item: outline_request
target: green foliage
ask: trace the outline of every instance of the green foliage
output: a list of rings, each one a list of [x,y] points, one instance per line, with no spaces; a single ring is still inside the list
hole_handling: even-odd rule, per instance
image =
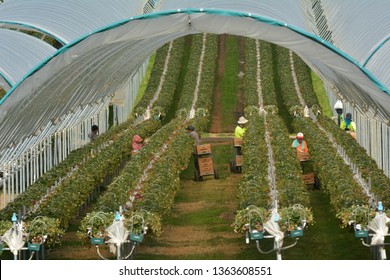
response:
[[[123,133],[131,126],[130,121],[118,126],[114,127],[105,133],[101,135],[95,140],[89,143],[82,148],[71,152],[66,159],[46,173],[41,177],[23,193],[19,195],[15,200],[7,205],[8,206],[0,211],[0,219],[7,219],[15,212],[17,212],[25,206],[29,210],[36,207],[45,199],[47,199],[47,194],[51,192],[54,185],[62,178],[62,180],[66,178],[67,174],[72,172],[90,161],[99,161],[100,157],[95,158],[99,150],[106,151],[107,154],[111,154],[110,149],[116,150],[110,157],[123,157],[129,156],[130,146],[129,140],[131,133],[134,133],[134,128],[130,128],[127,133]],[[150,121],[145,127],[145,131],[136,129],[143,138],[158,128],[160,122],[154,121]],[[118,146],[123,142],[128,144],[122,148],[124,150],[118,150],[117,146]],[[116,165],[109,165],[112,167],[104,171],[111,171]],[[148,134],[144,132],[149,131]]]
[[[268,159],[267,155],[268,151],[266,145],[264,137],[265,130],[264,125],[264,117],[255,114],[256,115],[248,115],[249,124],[246,132],[244,136],[244,144],[242,149],[243,153],[243,174],[239,184],[238,195],[240,208],[245,208],[251,205],[261,206],[262,207],[267,208],[270,203],[269,193],[270,189],[268,178]]]
[[[234,222],[232,225],[234,232],[239,233],[245,233],[247,229],[250,230],[256,230],[260,232],[264,231],[264,225],[268,220],[270,218],[270,214],[266,208],[258,207],[251,205],[246,208],[238,211],[237,211]]]
[[[311,76],[311,71],[310,69],[305,63],[298,55],[294,53],[293,56],[294,67],[298,82],[299,86],[302,96],[305,101],[306,105],[310,108],[314,105],[318,105],[319,103],[317,99],[317,97],[313,89],[312,77]]]
[[[313,89],[316,95],[318,100],[318,104],[319,104],[322,110],[322,114],[327,117],[329,117],[329,118],[333,116],[333,112],[326,94],[323,83],[319,77],[312,71],[311,70],[311,75],[313,87]]]
[[[180,38],[172,42],[172,47],[169,53],[170,42],[168,43],[158,50],[156,56],[153,67],[150,80],[146,89],[144,95],[134,112],[138,115],[142,115],[146,107],[152,103],[152,115],[156,115],[156,110],[158,115],[164,118],[172,105],[177,83],[181,68],[181,63],[184,50],[184,38]],[[165,69],[165,64],[168,67]]]
[[[356,140],[339,128],[335,122],[330,119],[326,117],[320,116],[318,119],[321,125],[329,132],[330,132],[338,144],[342,146],[348,156],[356,165],[361,171],[362,177],[367,181],[365,182],[371,181],[371,188],[372,192],[379,196],[384,205],[390,205],[390,179],[384,174],[383,170],[379,168],[377,164],[367,153],[365,149],[356,142]]]
[[[96,211],[87,214],[80,223],[79,230],[76,235],[84,242],[88,242],[92,238],[106,238],[108,234],[107,230],[115,221],[115,212],[96,212]],[[140,212],[129,212],[121,216],[125,227],[129,233],[138,234],[145,234],[149,227],[155,235],[158,236],[161,234],[162,225],[160,216],[146,211],[142,211]]]
[[[280,88],[280,92],[278,92],[278,95],[281,96],[283,101],[286,108],[289,109],[294,106],[302,106],[296,91],[294,83],[293,76],[291,71],[289,50],[283,47],[275,46],[275,53],[277,54],[275,58],[277,62],[277,67],[279,78]]]
[[[301,168],[294,149],[291,148],[291,140],[285,127],[282,120],[278,115],[275,115],[267,119],[271,138],[271,142],[275,164],[276,183],[277,187],[279,204],[283,207],[287,207],[296,204],[301,204],[305,206],[309,205],[309,200],[307,188],[301,178]]]
[[[61,227],[59,219],[47,217],[36,217],[35,219],[26,222],[26,229],[29,236],[29,242],[32,243],[43,244],[43,243],[47,244],[47,247],[50,248],[55,246],[61,244],[62,237],[65,232],[63,228]]]
[[[314,223],[313,216],[311,209],[299,206],[300,205],[294,205],[292,206],[279,209],[279,212],[280,218],[278,222],[281,230],[285,232],[299,229],[302,230],[302,226],[306,225],[310,225]]]
[[[154,53],[150,56],[146,72],[139,89],[138,92],[138,94],[133,106],[135,106],[133,108],[139,105],[139,103],[142,99],[145,93],[147,87],[151,78],[151,73],[154,66],[155,59],[156,57],[156,53]]]
[[[362,230],[363,229],[367,230],[367,226],[370,221],[374,218],[376,213],[374,209],[373,209],[367,205],[353,205],[349,207],[341,209],[336,215],[336,216],[340,221],[342,227],[348,227],[354,224],[358,225],[358,224],[362,226]]]
[[[317,126],[310,120],[305,118],[301,118],[294,121],[294,126],[301,129],[305,136],[305,138],[309,144],[311,158],[315,163],[314,167],[316,174],[321,182],[321,187],[330,195],[331,203],[335,210],[337,212],[344,208],[354,205],[363,205],[368,203],[368,199],[361,188],[355,180],[352,172],[339,155],[325,133],[319,130]]]
[[[149,228],[154,236],[160,236],[162,231],[162,220],[161,216],[155,213],[150,212],[142,210],[134,212],[128,213],[126,218],[125,216],[125,225],[128,230],[132,233],[137,234],[146,234]]]
[[[104,238],[106,235],[106,230],[111,224],[115,219],[115,212],[90,212],[84,217],[80,223],[79,227],[79,231],[77,231],[77,235],[83,242],[87,242],[91,238]]]
[[[178,110],[183,109],[183,108],[189,111],[193,102],[194,92],[196,85],[198,74],[199,66],[201,62],[200,60],[202,51],[203,43],[203,34],[197,34],[193,35],[192,42],[190,58],[189,58],[185,80],[182,91],[182,95],[179,102],[178,106]]]
[[[0,223],[0,236],[3,236],[13,225],[13,223],[9,220],[1,220]]]
[[[121,164],[128,157],[131,150],[131,138],[136,133],[144,137],[155,131],[159,126],[159,122],[151,120],[133,129],[130,129],[118,137],[111,144],[102,149],[100,153],[89,158],[72,173],[62,180],[61,184],[51,192],[43,198],[39,197],[39,202],[37,210],[30,216],[45,216],[57,218],[61,221],[61,225],[66,228],[71,220],[77,213],[80,206],[84,204],[87,200],[90,194],[102,181],[108,174],[112,174]],[[25,200],[23,205],[29,205],[30,201]]]

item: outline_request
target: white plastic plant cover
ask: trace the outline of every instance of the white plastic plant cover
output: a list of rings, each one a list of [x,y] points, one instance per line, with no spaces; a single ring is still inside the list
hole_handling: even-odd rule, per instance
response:
[[[372,238],[371,244],[374,245],[383,244],[385,239],[385,237],[388,233],[389,227],[386,225],[390,222],[390,218],[387,217],[385,213],[377,213],[375,217],[372,221],[370,221],[368,225],[368,229],[372,230],[375,234]]]
[[[126,242],[129,235],[128,230],[124,225],[122,220],[118,220],[120,221],[114,221],[112,225],[111,226],[107,228],[107,233],[109,238],[108,242],[110,250],[111,253],[115,254],[117,249],[117,247]]]
[[[24,246],[28,238],[28,234],[27,233],[23,231],[23,222],[21,222],[18,226],[18,230],[17,230],[13,227],[11,228],[1,237],[3,241],[7,244],[10,250],[15,256],[17,255],[19,250],[21,250]]]
[[[274,243],[279,245],[279,247],[280,249],[283,245],[284,236],[284,232],[280,230],[280,228],[278,222],[275,220],[278,220],[279,215],[275,209],[272,209],[271,218],[264,224],[264,228],[267,232],[273,236],[275,241]]]
[[[339,1],[333,0],[275,0],[271,1],[259,0],[202,0],[160,0],[157,13],[142,15],[111,17],[105,22],[106,26],[85,32],[82,27],[86,19],[82,16],[72,18],[72,28],[78,30],[77,37],[68,43],[34,68],[11,88],[0,102],[0,151],[22,142],[26,138],[41,131],[61,116],[82,108],[89,104],[100,103],[107,98],[112,98],[136,72],[141,64],[157,49],[169,41],[186,35],[204,32],[218,34],[226,33],[263,40],[291,49],[301,57],[326,83],[339,89],[344,98],[364,110],[374,111],[377,117],[386,124],[390,119],[389,73],[387,69],[390,62],[389,41],[383,30],[389,27],[389,17],[377,17],[390,9],[390,1],[367,0],[364,4],[365,11],[364,15],[360,14],[356,1],[350,0]],[[37,27],[58,38],[65,38],[68,30],[58,27],[68,23],[70,19],[61,13],[62,8],[67,10],[68,1],[52,0],[39,0],[43,3],[50,3],[47,9],[56,9],[61,16],[55,13],[36,8],[30,10],[30,15],[23,24],[30,27]],[[317,28],[314,15],[320,6],[324,19],[330,21],[327,27],[350,29],[348,21],[352,17],[360,19],[354,22],[358,27],[351,29],[351,36],[331,36],[334,30],[329,30],[329,41],[320,37],[322,31]],[[147,3],[147,1],[122,0],[122,1],[91,0],[86,2],[94,6],[108,8],[107,15],[113,10],[117,11],[125,3]],[[0,6],[0,23],[4,15],[3,8],[15,3],[30,3],[29,7],[38,0],[11,0]],[[19,16],[21,12],[8,10],[7,19]],[[48,30],[53,21],[57,21],[55,30]],[[78,3],[84,1],[72,1],[72,7],[77,7]],[[380,31],[372,30],[373,25]],[[349,39],[348,45],[342,42]],[[337,18],[331,16],[337,14]]]

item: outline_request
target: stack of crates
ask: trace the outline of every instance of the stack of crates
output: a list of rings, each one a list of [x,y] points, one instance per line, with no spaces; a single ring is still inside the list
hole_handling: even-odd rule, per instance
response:
[[[315,184],[315,176],[313,167],[313,163],[314,162],[310,161],[310,157],[309,153],[303,152],[298,152],[297,150],[297,156],[300,161],[302,170],[302,175],[301,175],[303,180],[306,185],[310,185]]]

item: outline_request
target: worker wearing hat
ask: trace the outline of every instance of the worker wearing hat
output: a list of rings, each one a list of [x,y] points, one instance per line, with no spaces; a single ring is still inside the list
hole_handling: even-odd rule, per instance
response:
[[[235,130],[235,137],[238,138],[242,138],[244,136],[246,129],[246,127],[245,127],[248,122],[248,120],[243,116],[241,116],[238,121]]]
[[[304,139],[304,136],[302,132],[300,132],[296,135],[296,139],[293,141],[292,146],[294,148],[299,152],[308,152],[308,147],[306,141],[302,140]]]

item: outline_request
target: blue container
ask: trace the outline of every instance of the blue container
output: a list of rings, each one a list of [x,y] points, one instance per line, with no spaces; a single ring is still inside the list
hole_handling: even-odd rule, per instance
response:
[[[253,232],[249,234],[251,235],[250,236],[252,240],[259,240],[264,238],[263,232]]]
[[[91,242],[92,245],[101,245],[105,243],[104,238],[91,238],[90,242]]]
[[[355,237],[358,238],[364,238],[368,237],[368,231],[366,230],[355,230]]]
[[[28,243],[28,250],[33,251],[39,252],[38,251],[40,250],[41,244],[32,243]]]
[[[303,230],[298,230],[299,229],[295,230],[292,230],[290,233],[290,237],[299,237],[303,236]]]
[[[135,234],[131,233],[130,236],[130,240],[136,242],[142,242],[143,240],[143,234]]]

